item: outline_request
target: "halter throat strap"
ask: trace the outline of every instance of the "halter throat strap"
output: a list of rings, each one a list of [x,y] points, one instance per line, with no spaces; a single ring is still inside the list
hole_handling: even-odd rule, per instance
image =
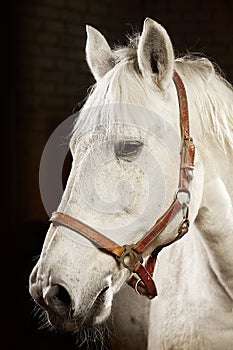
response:
[[[180,130],[182,145],[180,155],[180,168],[178,189],[176,193],[173,201],[165,213],[159,218],[151,229],[136,243],[132,245],[127,245],[121,246],[99,232],[82,222],[64,213],[58,212],[54,212],[49,220],[56,226],[62,226],[67,227],[83,236],[95,244],[98,248],[102,248],[112,254],[120,264],[129,270],[132,274],[127,283],[136,290],[138,294],[146,296],[150,299],[154,298],[157,294],[155,283],[153,279],[153,274],[158,253],[165,247],[175,242],[188,232],[189,226],[189,218],[188,220],[190,193],[189,188],[190,182],[193,178],[192,174],[194,167],[195,148],[192,138],[190,137],[188,107],[187,97],[184,85],[178,73],[175,71],[173,79],[176,87],[179,102],[180,118]],[[155,244],[156,239],[167,226],[174,217],[182,210],[183,218],[178,228],[177,235],[167,243],[156,247],[152,252],[144,266],[142,256],[145,251],[151,244]],[[185,200],[180,198],[186,197]]]

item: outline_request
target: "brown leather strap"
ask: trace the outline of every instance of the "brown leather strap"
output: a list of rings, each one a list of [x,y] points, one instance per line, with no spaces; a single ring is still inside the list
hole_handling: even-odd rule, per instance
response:
[[[138,294],[143,295],[149,298],[149,299],[153,299],[157,294],[157,290],[153,278],[153,271],[149,272],[141,263],[136,263],[135,267],[133,272],[137,274],[139,277],[139,279],[134,276],[136,275],[134,275],[129,279],[127,283],[132,287],[135,289]]]
[[[155,266],[157,255],[156,257],[150,256],[147,261],[145,267],[142,264],[137,270],[137,277],[133,274],[131,277],[127,282],[131,287],[135,289],[138,294],[148,297],[150,299],[154,298],[157,294],[157,289],[155,283],[153,279],[153,274]]]
[[[185,88],[183,83],[179,75],[176,71],[174,71],[173,80],[175,84],[177,92],[179,104],[180,116],[180,126],[181,138],[183,139],[190,136],[189,125],[189,118],[188,107],[187,96]]]
[[[163,215],[163,216],[158,219],[154,225],[144,237],[135,244],[134,250],[138,252],[138,253],[142,253],[159,235],[182,208],[182,204],[177,200],[179,199],[175,199],[172,203],[168,209]]]
[[[179,184],[179,188],[188,189],[190,180],[192,180],[192,173],[191,173],[194,168],[195,148],[192,138],[190,136],[189,119],[188,106],[188,102],[185,87],[182,80],[176,70],[174,73],[173,80],[175,84],[177,92],[179,104],[180,116],[180,128],[182,143],[183,141],[181,152],[180,176]]]
[[[124,248],[118,245],[113,241],[97,231],[80,221],[66,214],[59,212],[54,212],[51,217],[49,221],[53,223],[56,227],[56,225],[60,225],[68,228],[80,234],[89,240],[93,242],[99,247],[104,248],[115,255],[116,256],[120,257],[122,253],[124,250]]]

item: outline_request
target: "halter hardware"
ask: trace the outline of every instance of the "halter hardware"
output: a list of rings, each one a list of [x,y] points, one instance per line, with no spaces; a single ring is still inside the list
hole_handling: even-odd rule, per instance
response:
[[[154,298],[157,294],[155,283],[153,279],[153,274],[158,254],[163,248],[168,246],[180,239],[183,235],[187,233],[189,229],[189,204],[191,195],[189,188],[190,182],[193,178],[195,152],[195,148],[192,137],[189,134],[189,126],[188,105],[186,93],[184,85],[179,75],[174,71],[174,81],[176,88],[179,102],[180,116],[180,128],[182,144],[180,155],[180,164],[179,185],[172,203],[165,213],[159,218],[151,229],[135,244],[121,246],[82,222],[66,214],[59,212],[53,213],[50,221],[57,226],[61,225],[67,227],[84,236],[96,245],[111,253],[116,259],[116,260],[131,272],[131,276],[127,282],[138,294],[146,296],[150,299]],[[148,258],[144,266],[142,255],[151,243],[155,243],[157,238],[170,222],[181,210],[182,212],[182,220],[178,228],[176,236],[167,243],[161,245],[157,245]]]
[[[135,246],[134,244],[130,245],[124,245],[123,247],[124,249],[121,255],[116,257],[117,261],[123,265],[123,266],[129,270],[129,271],[134,272],[134,268],[137,263],[143,263],[143,261],[142,254],[137,252],[138,251],[134,250]]]
[[[180,188],[176,191],[175,195],[175,199],[178,200],[183,206],[185,203],[186,207],[188,205],[190,201],[191,195],[190,191],[187,189]],[[186,197],[186,200],[182,200],[181,196],[183,193]]]

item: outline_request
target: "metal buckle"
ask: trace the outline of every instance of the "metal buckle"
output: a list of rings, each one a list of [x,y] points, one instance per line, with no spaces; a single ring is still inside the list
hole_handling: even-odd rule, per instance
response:
[[[178,228],[178,235],[177,239],[180,239],[184,234],[188,232],[189,226],[189,219],[187,218],[188,219],[183,219],[179,227]]]
[[[183,215],[183,219],[181,223],[178,228],[178,237],[180,238],[188,231],[189,227],[189,207],[187,203],[183,203],[182,209]]]
[[[192,181],[194,177],[193,174],[194,166],[194,162],[195,146],[193,142],[193,138],[190,136],[184,136],[182,145],[180,153],[184,155],[182,157],[182,162],[180,166],[180,168],[185,170],[186,174],[187,177],[189,181]]]
[[[182,209],[183,215],[183,220],[187,220],[189,216],[189,207],[187,203],[183,203]]]
[[[135,245],[133,244],[131,245],[124,245],[124,250],[121,255],[120,257],[116,257],[116,258],[123,266],[129,270],[129,271],[134,272],[134,267],[138,262],[141,263],[143,262],[142,254],[141,253],[137,253],[134,249]]]
[[[182,140],[187,141],[193,142],[193,138],[190,136],[186,136],[188,135],[184,136],[184,139]]]

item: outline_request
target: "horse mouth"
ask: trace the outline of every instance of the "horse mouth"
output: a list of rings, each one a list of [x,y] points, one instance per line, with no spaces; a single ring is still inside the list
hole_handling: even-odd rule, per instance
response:
[[[47,319],[51,326],[61,333],[72,333],[76,332],[80,329],[79,325],[80,323],[78,319],[76,318],[68,317],[70,316],[65,317],[61,316],[55,312],[47,309],[46,311]]]
[[[96,308],[93,308],[87,311],[85,315],[75,315],[73,310],[69,310],[66,315],[61,315],[52,309],[48,308],[45,310],[49,324],[58,331],[62,333],[76,333],[86,329],[90,329],[94,327],[97,327],[101,325],[106,322],[111,312],[111,307],[100,310],[103,312],[97,312],[100,311]]]

